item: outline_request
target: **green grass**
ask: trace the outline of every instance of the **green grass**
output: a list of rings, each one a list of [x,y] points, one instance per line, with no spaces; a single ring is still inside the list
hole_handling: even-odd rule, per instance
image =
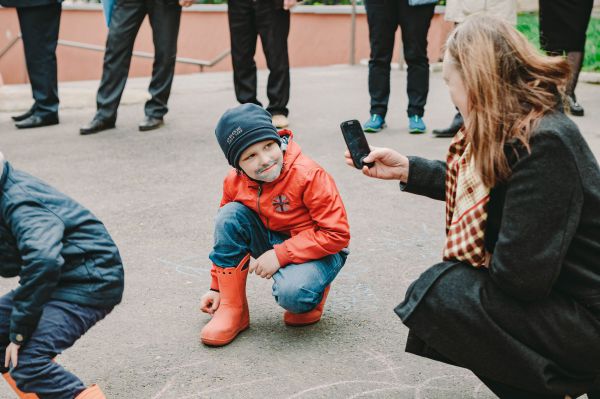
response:
[[[594,18],[593,16],[588,27],[583,70],[586,71],[591,71],[600,72],[600,18]],[[527,37],[529,41],[539,48],[539,21],[537,13],[529,13],[527,14],[522,14],[518,16],[517,29]]]

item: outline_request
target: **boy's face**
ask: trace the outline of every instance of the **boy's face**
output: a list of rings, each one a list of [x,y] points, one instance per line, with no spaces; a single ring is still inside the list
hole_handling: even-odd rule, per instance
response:
[[[283,164],[283,152],[275,140],[266,140],[254,144],[245,149],[242,154],[239,161],[239,167],[251,178],[258,181],[271,182],[278,178],[281,172]]]

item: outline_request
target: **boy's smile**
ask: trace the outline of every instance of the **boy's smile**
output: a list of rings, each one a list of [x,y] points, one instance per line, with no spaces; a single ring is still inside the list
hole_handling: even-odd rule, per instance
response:
[[[279,177],[283,164],[283,152],[277,143],[273,140],[265,140],[254,144],[246,148],[240,157],[239,166],[249,177],[255,180],[267,182],[271,182]]]

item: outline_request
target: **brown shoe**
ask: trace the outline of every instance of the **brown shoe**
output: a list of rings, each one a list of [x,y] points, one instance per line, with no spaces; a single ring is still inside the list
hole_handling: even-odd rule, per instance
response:
[[[242,260],[238,266],[234,268],[229,268],[215,267],[218,281],[220,296],[220,303],[212,318],[206,326],[201,330],[201,340],[205,345],[212,346],[223,346],[228,344],[234,340],[239,333],[245,330],[249,327],[249,312],[246,294],[246,282],[249,269],[250,254],[248,254]]]
[[[316,323],[320,321],[324,308],[325,303],[330,289],[330,284],[325,289],[323,293],[322,298],[319,304],[313,309],[307,312],[303,313],[293,313],[289,311],[285,311],[284,316],[284,323],[289,326],[296,326],[294,327],[304,326]]]
[[[275,127],[279,129],[284,128],[289,126],[289,122],[287,117],[285,115],[281,114],[277,114],[272,116],[272,122]]]

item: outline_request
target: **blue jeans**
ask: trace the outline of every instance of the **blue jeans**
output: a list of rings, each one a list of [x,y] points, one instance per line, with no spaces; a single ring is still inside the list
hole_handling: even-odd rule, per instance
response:
[[[250,253],[255,259],[289,237],[283,234],[268,230],[264,225],[258,215],[250,209],[239,203],[233,202],[227,204],[220,209],[216,218],[213,249],[209,256],[210,260],[219,267],[234,267],[238,265],[246,254]],[[276,301],[281,307],[294,313],[303,313],[311,310],[319,304],[324,290],[334,279],[345,263],[348,252],[344,250],[336,254],[301,264],[290,264],[278,270],[273,276],[272,293]]]
[[[40,399],[73,399],[86,388],[82,381],[66,370],[52,359],[74,344],[79,338],[97,322],[105,317],[112,310],[95,308],[57,300],[51,300],[44,306],[42,314],[36,329],[28,341],[20,348],[18,356],[18,367],[10,369],[10,373],[20,390],[24,392],[37,394]],[[10,315],[12,311],[14,294],[11,292],[0,298],[0,359],[2,359],[0,370],[6,372],[4,365],[5,350],[9,342]]]

